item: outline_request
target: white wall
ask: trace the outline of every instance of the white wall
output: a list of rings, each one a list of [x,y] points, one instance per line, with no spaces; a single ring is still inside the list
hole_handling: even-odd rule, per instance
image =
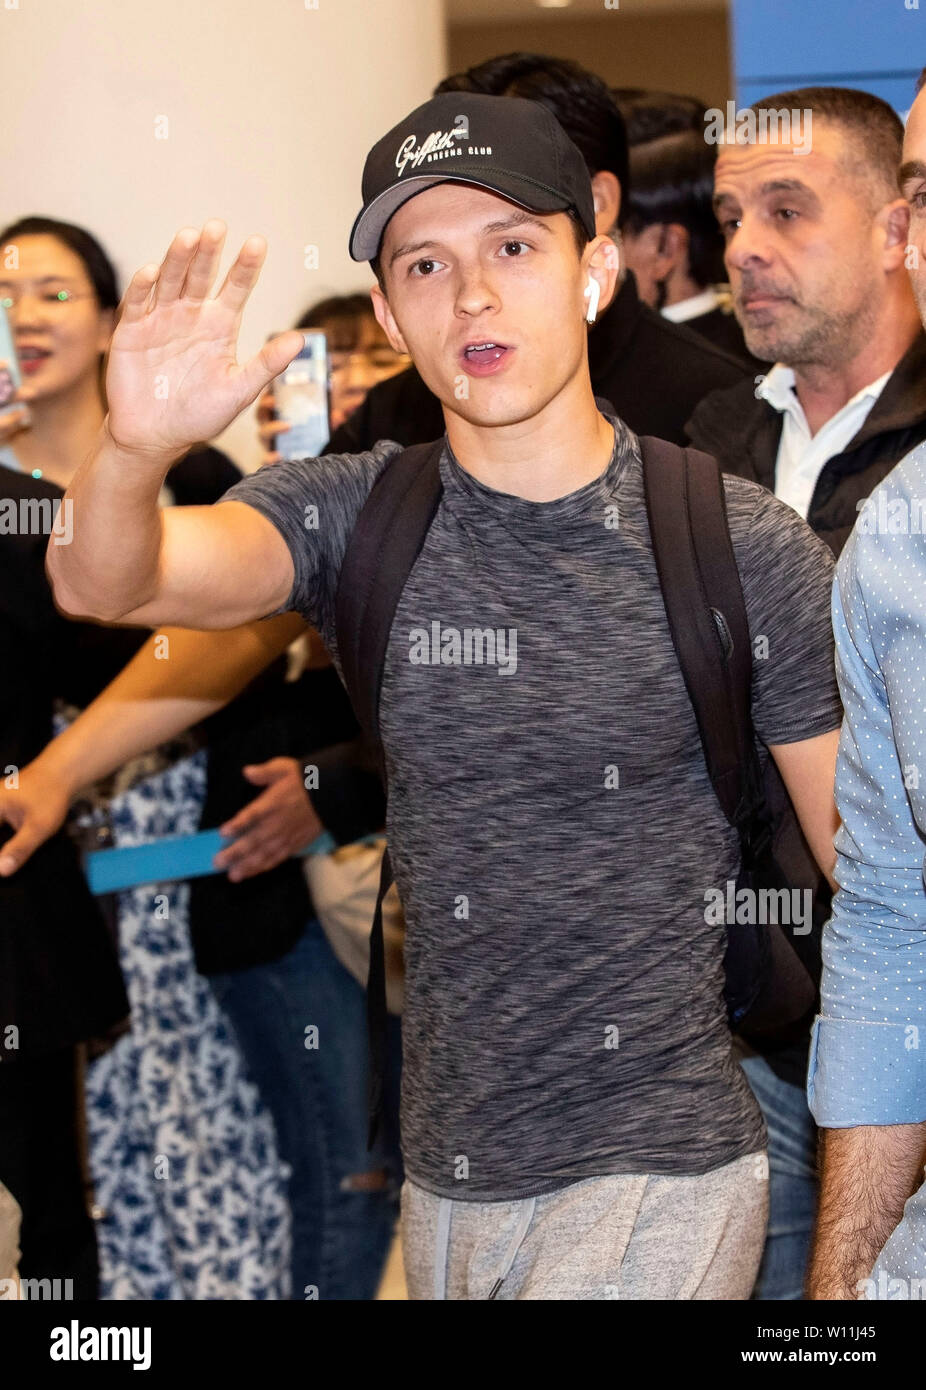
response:
[[[367,266],[349,260],[347,236],[359,206],[363,158],[377,138],[428,95],[445,70],[443,0],[89,0],[0,0],[0,128],[3,132],[0,222],[35,213],[77,222],[97,234],[117,266],[123,287],[136,268],[161,257],[176,229],[220,216],[229,227],[221,278],[246,236],[257,231],[269,239],[268,259],[245,313],[238,358],[254,353],[271,330],[290,326],[308,304],[326,294],[366,288],[373,282]],[[256,466],[258,453],[250,411],[218,440],[243,468]],[[318,246],[318,270],[305,269],[303,248]],[[156,138],[156,118],[167,116],[167,139]]]

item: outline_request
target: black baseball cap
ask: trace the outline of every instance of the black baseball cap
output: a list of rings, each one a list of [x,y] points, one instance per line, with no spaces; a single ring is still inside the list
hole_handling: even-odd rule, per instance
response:
[[[362,182],[363,207],[355,220],[350,237],[350,256],[357,261],[370,261],[378,254],[387,222],[405,202],[432,185],[453,181],[471,183],[497,193],[534,212],[552,212],[573,208],[591,239],[597,234],[590,176],[583,156],[553,114],[542,104],[525,98],[462,92],[442,93],[420,106],[377,142],[366,158]]]

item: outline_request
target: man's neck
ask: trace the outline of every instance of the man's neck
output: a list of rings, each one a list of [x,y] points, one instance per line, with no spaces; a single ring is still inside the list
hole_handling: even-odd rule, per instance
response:
[[[892,317],[882,321],[860,351],[849,360],[835,364],[805,364],[794,367],[796,392],[813,436],[861,390],[894,369],[911,346],[921,329],[921,324],[912,298],[908,304],[892,305]]]
[[[614,447],[614,430],[597,408],[586,369],[535,416],[509,425],[484,427],[472,424],[445,407],[444,412],[449,442],[459,464],[478,481],[494,490],[535,502],[552,501],[575,492],[606,472]]]
[[[31,406],[32,425],[15,435],[10,443],[24,472],[40,469],[43,477],[66,489],[73,475],[89,452],[103,422],[104,412],[98,381],[95,373],[78,382],[67,392],[45,399]]]

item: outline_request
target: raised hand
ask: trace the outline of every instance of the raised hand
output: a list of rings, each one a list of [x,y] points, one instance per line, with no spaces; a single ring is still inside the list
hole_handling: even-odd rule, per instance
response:
[[[217,436],[284,369],[303,347],[303,334],[292,330],[269,340],[250,362],[239,366],[235,355],[242,313],[266,255],[266,243],[260,235],[247,238],[215,298],[208,297],[217,274],[226,232],[223,222],[211,220],[199,231],[187,227],[176,234],[160,266],[151,263],[135,273],[125,293],[110,348],[106,380],[108,432],[119,449],[161,461],[181,455],[191,444]]]

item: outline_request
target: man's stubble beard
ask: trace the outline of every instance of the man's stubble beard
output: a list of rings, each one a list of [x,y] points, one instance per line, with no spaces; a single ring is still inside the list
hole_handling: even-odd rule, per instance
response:
[[[790,327],[773,323],[766,328],[750,325],[747,316],[737,311],[747,348],[751,354],[764,361],[778,362],[793,368],[808,366],[835,367],[853,359],[870,339],[877,320],[877,286],[873,280],[868,293],[862,295],[854,308],[838,312],[828,312],[821,306],[795,306],[801,311],[802,321]],[[926,286],[924,286],[924,301],[921,305],[921,312],[926,312]]]

